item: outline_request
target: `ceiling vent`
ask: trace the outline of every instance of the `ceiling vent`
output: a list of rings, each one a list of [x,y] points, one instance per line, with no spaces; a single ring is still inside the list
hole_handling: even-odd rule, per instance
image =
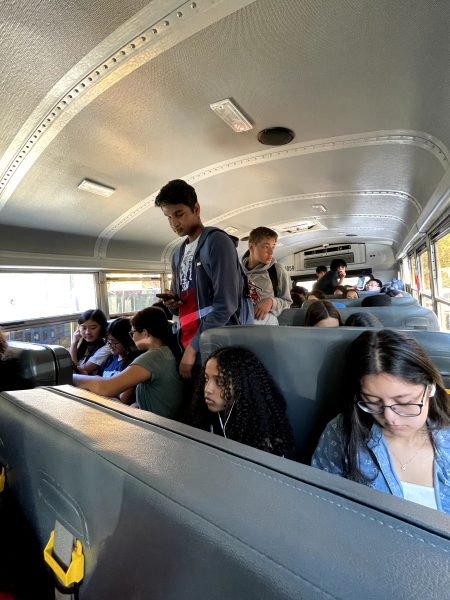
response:
[[[306,220],[301,220],[282,224],[275,227],[276,231],[279,233],[280,237],[290,235],[292,235],[321,230],[326,230],[327,228],[321,223],[317,221],[312,219]]]
[[[363,265],[366,261],[366,255],[365,244],[345,244],[343,245],[336,245],[322,246],[296,253],[294,259],[295,270],[298,271],[313,269],[320,265],[324,265],[328,267],[333,259],[340,258],[344,260],[349,265]]]

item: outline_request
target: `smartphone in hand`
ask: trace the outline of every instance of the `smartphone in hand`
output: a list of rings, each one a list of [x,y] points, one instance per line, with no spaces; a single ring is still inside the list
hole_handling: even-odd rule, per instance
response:
[[[177,294],[169,293],[158,293],[157,292],[156,297],[161,299],[165,302],[171,300],[175,301],[176,302],[180,302],[181,300]]]

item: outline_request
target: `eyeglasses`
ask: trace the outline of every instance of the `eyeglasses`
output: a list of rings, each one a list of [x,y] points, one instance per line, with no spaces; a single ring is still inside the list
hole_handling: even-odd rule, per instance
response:
[[[355,402],[360,409],[369,414],[383,414],[386,408],[388,408],[398,415],[404,417],[415,417],[421,414],[424,403],[424,399],[427,387],[425,384],[420,403],[407,403],[388,405],[382,405],[378,403],[370,402],[362,398],[365,398],[360,394],[355,395]],[[362,399],[358,399],[358,397]]]
[[[114,348],[121,344],[119,343],[121,342],[116,342],[109,339],[106,340],[106,344],[107,344]]]
[[[132,339],[133,339],[134,334],[139,331],[135,330],[132,330],[134,329],[130,330],[129,334]]]

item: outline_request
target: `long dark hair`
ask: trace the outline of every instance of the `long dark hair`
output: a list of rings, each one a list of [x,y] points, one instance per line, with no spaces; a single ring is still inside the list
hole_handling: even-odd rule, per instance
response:
[[[231,417],[227,426],[227,437],[250,446],[279,455],[283,455],[293,448],[293,433],[286,414],[286,402],[260,360],[249,350],[238,347],[226,347],[215,351],[210,355],[205,363],[212,358],[216,359],[219,375],[219,383],[225,403],[225,411],[229,412],[232,406]],[[205,371],[204,367],[195,390],[190,423],[206,430],[211,422],[212,414],[208,410],[204,399]]]
[[[428,399],[430,426],[437,429],[450,427],[450,408],[442,377],[422,347],[413,339],[401,332],[387,329],[380,330],[366,330],[350,346],[347,354],[344,380],[346,388],[345,408],[343,414],[343,422],[346,448],[345,477],[357,481],[363,482],[367,481],[359,469],[358,456],[361,449],[366,447],[374,420],[373,416],[360,410],[355,402],[355,397],[359,393],[361,378],[365,376],[385,373],[403,380],[408,383],[426,385],[434,384],[436,388],[435,394]]]
[[[178,363],[181,358],[181,351],[175,336],[172,332],[171,325],[168,321],[164,312],[160,307],[148,307],[137,312],[131,319],[131,323],[135,330],[141,332],[145,329],[151,336],[161,340],[164,344],[168,346],[174,355]]]
[[[81,314],[78,320],[78,324],[81,325],[89,320],[95,321],[100,327],[100,336],[90,345],[86,340],[82,339],[77,349],[77,357],[79,361],[84,358],[88,360],[97,350],[105,345],[105,339],[107,327],[107,320],[105,315],[101,309],[89,309]]]
[[[106,335],[109,335],[115,338],[123,346],[126,355],[132,352],[137,350],[136,346],[130,336],[131,326],[131,320],[127,317],[119,317],[112,321],[109,325],[107,329]]]
[[[319,322],[330,317],[338,319],[339,326],[342,326],[342,319],[339,311],[332,303],[325,300],[318,300],[311,303],[308,308],[305,317],[304,326],[315,326]]]

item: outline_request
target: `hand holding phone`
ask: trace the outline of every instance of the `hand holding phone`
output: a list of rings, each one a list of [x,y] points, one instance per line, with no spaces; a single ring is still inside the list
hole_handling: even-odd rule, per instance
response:
[[[165,302],[170,302],[170,301],[183,303],[182,302],[182,301],[177,294],[169,293],[158,293],[157,292],[156,297],[162,299],[164,303]]]

